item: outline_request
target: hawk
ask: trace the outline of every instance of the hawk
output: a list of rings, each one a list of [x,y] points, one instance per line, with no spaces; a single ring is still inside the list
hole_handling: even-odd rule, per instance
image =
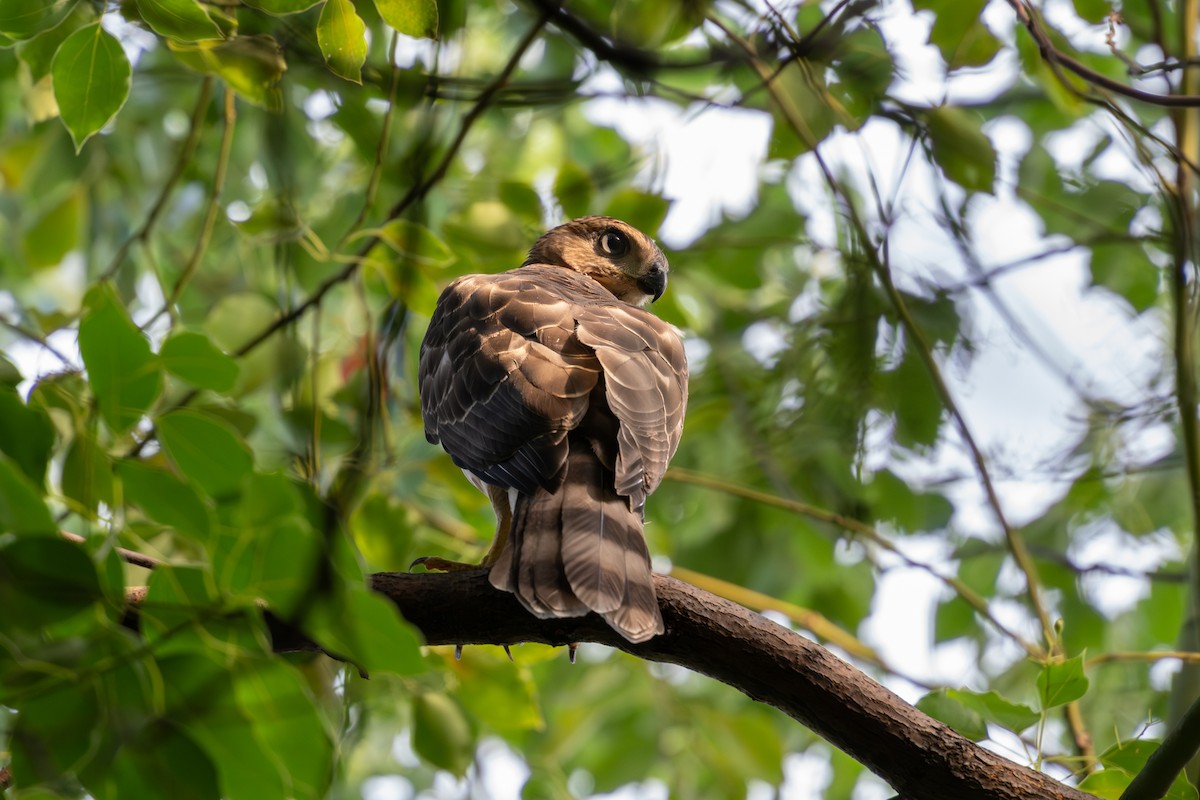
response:
[[[467,275],[452,282],[440,296],[419,354],[419,392],[427,440],[441,445],[474,485],[489,496],[498,520],[495,540],[484,560],[493,587],[514,593],[525,608],[540,618],[575,617],[594,611],[630,642],[643,642],[664,630],[651,578],[649,555],[643,532],[644,502],[659,484],[680,440],[688,392],[688,370],[679,332],[641,307],[664,293],[669,269],[664,254],[652,239],[619,219],[587,216],[552,229],[537,240],[521,268],[494,275]],[[427,566],[446,566],[450,563],[427,559]]]

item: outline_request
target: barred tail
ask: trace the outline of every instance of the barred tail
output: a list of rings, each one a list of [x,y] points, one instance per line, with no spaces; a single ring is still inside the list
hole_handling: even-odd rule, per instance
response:
[[[643,642],[664,630],[650,571],[650,561],[640,516],[630,509],[628,501],[613,490],[613,479],[585,442],[572,442],[564,484],[553,494],[540,487],[531,495],[517,495],[507,546],[493,566],[489,578],[494,587],[514,593],[529,611],[540,618],[573,617],[595,611],[631,643]]]

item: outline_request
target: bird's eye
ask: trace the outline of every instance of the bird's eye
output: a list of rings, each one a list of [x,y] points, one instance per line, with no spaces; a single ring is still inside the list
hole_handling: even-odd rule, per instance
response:
[[[599,244],[605,255],[615,258],[625,255],[629,249],[629,242],[625,235],[619,231],[609,228],[601,236],[599,240]]]

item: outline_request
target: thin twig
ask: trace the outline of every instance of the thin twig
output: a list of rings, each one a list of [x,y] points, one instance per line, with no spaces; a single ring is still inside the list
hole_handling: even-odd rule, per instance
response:
[[[191,161],[204,126],[204,117],[211,99],[213,83],[213,76],[206,76],[201,83],[198,97],[190,119],[189,129],[171,172],[141,226],[122,243],[106,270],[101,276],[101,280],[111,279],[123,264],[133,243],[145,241],[162,213],[174,189]]]
[[[120,547],[113,548],[126,563],[147,569],[154,569],[165,563],[158,559],[135,551]],[[59,531],[61,537],[72,542],[83,543],[87,541],[86,537],[67,531]]]
[[[1044,60],[1053,66],[1062,66],[1090,84],[1138,101],[1170,108],[1200,108],[1200,95],[1180,94],[1158,94],[1137,89],[1093,70],[1055,47],[1038,23],[1035,13],[1021,0],[1008,0],[1009,5],[1013,8],[1022,24],[1027,28],[1034,39]],[[1064,80],[1064,85],[1070,85]]]
[[[1147,662],[1152,663],[1167,660],[1176,660],[1186,663],[1200,663],[1200,652],[1192,651],[1115,651],[1097,655],[1086,660],[1085,667],[1090,668],[1096,666],[1115,663],[1132,662]]]
[[[223,191],[229,163],[236,121],[236,95],[232,88],[227,87],[225,91],[224,108],[224,127],[220,148],[205,215],[200,234],[190,257],[163,305],[141,328],[148,329],[157,318],[168,312],[179,300],[186,286],[197,270],[210,241],[220,207],[220,198]]]
[[[19,324],[0,317],[0,325],[6,328],[21,337],[39,346],[51,354],[67,367],[75,367],[68,357],[60,350],[53,345],[43,336],[38,333]]]
[[[395,57],[399,33],[393,30],[388,50],[388,58],[391,69],[388,91],[388,106],[383,118],[381,131],[371,172],[365,192],[364,201],[356,218],[346,231],[338,245],[339,249],[354,232],[358,231],[373,206],[387,154],[391,129],[396,108],[396,95],[400,70],[396,63]]]

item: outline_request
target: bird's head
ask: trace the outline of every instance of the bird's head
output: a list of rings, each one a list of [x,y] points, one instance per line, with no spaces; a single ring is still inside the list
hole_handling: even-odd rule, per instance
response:
[[[626,223],[610,217],[593,216],[577,219],[554,228],[537,240],[524,264],[549,264],[564,267],[592,277],[621,300],[640,307],[656,300],[665,292],[669,269],[666,257],[652,239]]]

